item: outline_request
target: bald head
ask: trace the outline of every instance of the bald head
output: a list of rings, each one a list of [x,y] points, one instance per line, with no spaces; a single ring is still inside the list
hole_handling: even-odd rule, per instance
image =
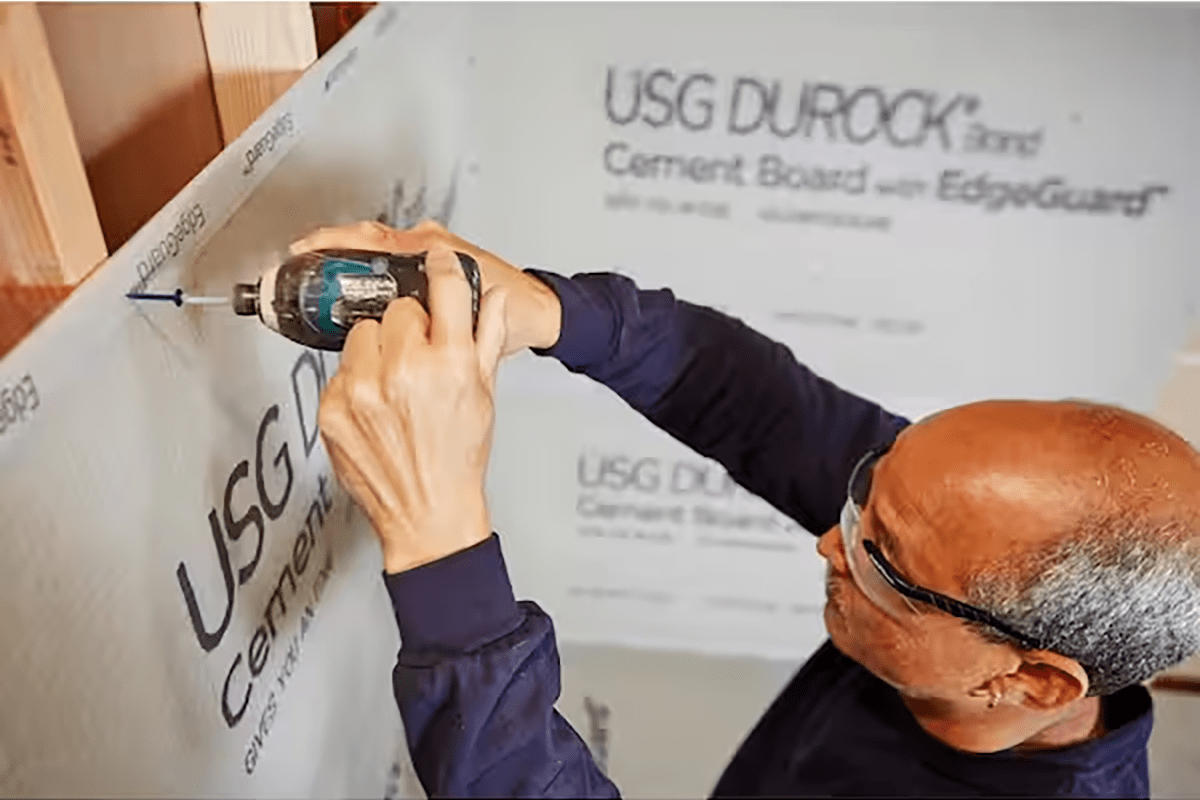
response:
[[[949,409],[908,428],[897,441],[890,459],[879,468],[907,491],[897,498],[897,512],[919,516],[932,525],[954,521],[956,544],[969,545],[970,557],[954,559],[961,578],[998,559],[1041,548],[1080,529],[1090,520],[1118,516],[1150,522],[1196,522],[1200,508],[1200,457],[1178,434],[1146,417],[1119,408],[1077,401],[986,401]]]
[[[904,566],[958,597],[966,597],[1022,629],[1059,643],[1057,650],[1084,663],[1108,658],[1097,651],[1139,650],[1135,664],[1099,669],[1095,681],[1102,690],[1144,678],[1200,648],[1200,455],[1181,437],[1150,419],[1122,409],[1084,402],[986,401],[944,411],[906,429],[879,467],[877,509],[882,525],[905,529]],[[1071,631],[1076,641],[1064,641],[1063,631]]]
[[[934,416],[910,429],[914,435],[926,436],[964,457],[960,464],[973,463],[984,470],[991,459],[995,468],[1016,466],[1019,473],[1029,475],[1034,473],[1069,484],[1075,492],[1084,493],[1095,503],[1128,503],[1132,498],[1152,506],[1166,507],[1185,494],[1194,499],[1200,486],[1200,458],[1185,440],[1169,429],[1144,416],[1115,407],[1079,401],[986,401],[958,407]]]

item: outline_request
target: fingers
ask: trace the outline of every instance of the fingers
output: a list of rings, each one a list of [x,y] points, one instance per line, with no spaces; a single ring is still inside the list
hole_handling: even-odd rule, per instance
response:
[[[391,240],[396,231],[380,223],[372,221],[365,221],[348,225],[320,228],[291,245],[289,249],[292,255],[304,252],[323,249],[365,249],[392,252]]]
[[[427,250],[436,243],[450,241],[454,239],[441,225],[432,220],[424,220],[414,227],[405,231],[395,229],[375,221],[366,221],[345,225],[319,228],[289,246],[292,255],[319,249],[364,249],[388,252],[400,252],[417,253]]]
[[[470,346],[473,340],[473,324],[471,288],[465,276],[458,258],[453,251],[443,246],[437,246],[430,249],[425,261],[425,270],[428,280],[428,298],[430,317],[429,342],[435,346],[458,345]]]
[[[437,236],[440,235],[445,235],[449,232],[441,224],[434,220],[430,219],[424,219],[412,228],[411,231],[417,234]]]
[[[486,385],[490,390],[494,385],[494,378],[506,341],[506,314],[507,292],[499,287],[494,287],[486,292],[481,300],[476,343],[480,372]]]
[[[376,525],[387,519],[386,514],[396,507],[397,499],[369,433],[371,418],[379,413],[383,404],[378,387],[378,379],[347,372],[346,367],[362,366],[361,361],[343,359],[342,364],[322,395],[318,411],[318,427],[335,472],[346,489]]]
[[[391,373],[403,364],[407,355],[426,343],[430,322],[430,317],[418,300],[412,297],[403,297],[390,302],[382,320],[381,345],[383,365]]]
[[[350,329],[343,346],[339,374],[352,388],[361,383],[373,383],[379,386],[382,376],[381,327],[377,321],[368,319],[360,321]]]

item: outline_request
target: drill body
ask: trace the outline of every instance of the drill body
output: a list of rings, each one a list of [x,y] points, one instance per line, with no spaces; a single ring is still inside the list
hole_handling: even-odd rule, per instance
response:
[[[263,274],[256,283],[241,283],[234,287],[233,310],[241,316],[258,316],[267,327],[303,345],[323,350],[340,351],[351,326],[363,319],[381,319],[390,301],[402,297],[416,297],[428,311],[428,282],[424,267],[426,253],[400,254],[354,249],[329,249],[303,253],[292,257]],[[468,254],[456,253],[471,288],[473,319],[477,322],[480,298],[480,273],[477,262]]]

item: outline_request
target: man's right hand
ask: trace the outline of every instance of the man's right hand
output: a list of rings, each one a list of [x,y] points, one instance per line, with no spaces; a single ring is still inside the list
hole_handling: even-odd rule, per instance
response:
[[[553,346],[558,340],[561,327],[561,305],[555,292],[541,281],[523,272],[507,262],[451,233],[434,221],[425,221],[408,230],[397,230],[377,222],[363,222],[342,226],[317,229],[290,247],[292,254],[321,249],[364,249],[395,253],[411,253],[426,252],[443,247],[468,254],[475,258],[480,267],[483,294],[496,286],[504,287],[506,295],[506,338],[501,354],[506,356],[527,347],[544,349]]]

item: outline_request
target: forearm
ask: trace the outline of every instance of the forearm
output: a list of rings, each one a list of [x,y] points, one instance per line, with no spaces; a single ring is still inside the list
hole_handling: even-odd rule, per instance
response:
[[[552,620],[533,603],[514,601],[496,536],[480,544],[423,567],[385,577],[401,631],[402,645],[392,681],[415,768],[429,796],[616,797],[617,789],[597,768],[584,742],[554,708],[561,684]]]
[[[849,476],[855,463],[869,448],[892,439],[907,422],[874,403],[844,390],[800,364],[786,346],[772,340],[739,321],[711,309],[680,302],[676,317],[684,345],[671,385],[645,413],[648,419],[698,452],[721,463],[737,482],[765,500],[818,536],[837,522]]]
[[[852,464],[870,447],[892,437],[908,422],[818,376],[795,359],[789,349],[725,314],[676,299],[669,290],[642,290],[626,277],[607,273],[577,275],[570,279],[543,271],[530,271],[558,292],[563,307],[560,340],[544,353],[556,357],[569,369],[604,383],[648,419],[696,451],[721,463],[740,484],[817,534],[834,525]]]

